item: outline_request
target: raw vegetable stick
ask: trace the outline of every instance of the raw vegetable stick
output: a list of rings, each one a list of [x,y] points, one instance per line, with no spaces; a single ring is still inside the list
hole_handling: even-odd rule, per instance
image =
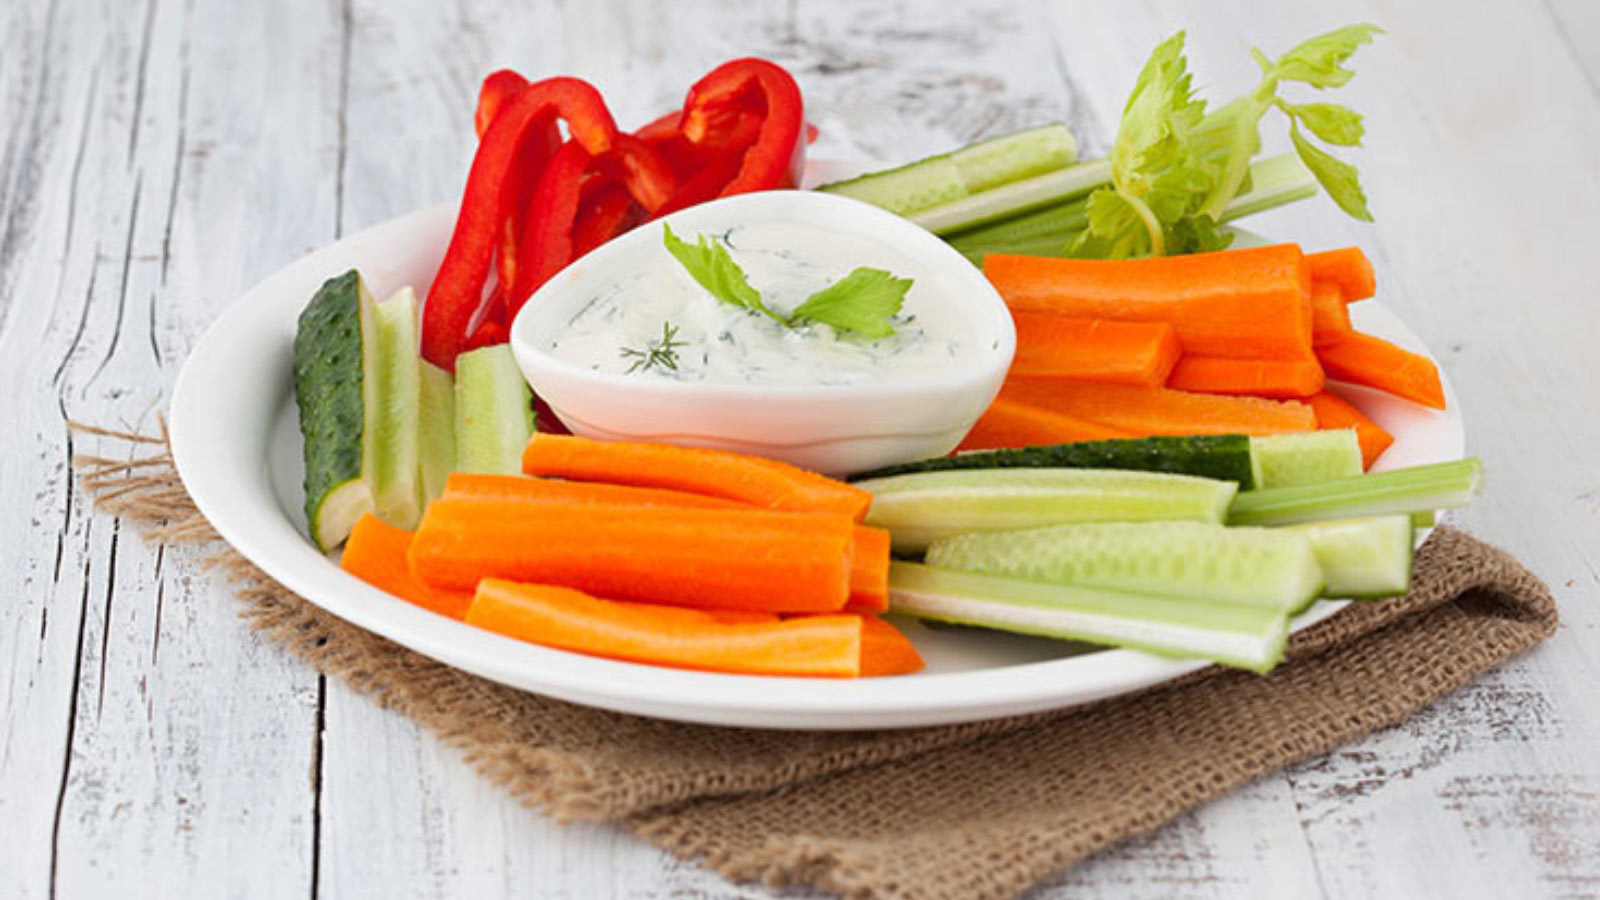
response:
[[[1342,292],[1334,281],[1313,281],[1311,298],[1313,326],[1313,346],[1319,346],[1334,341],[1352,329],[1350,317]]]
[[[1351,332],[1315,349],[1329,377],[1378,389],[1435,409],[1445,409],[1446,403],[1437,368],[1432,361],[1384,340],[1356,332]]]
[[[1205,434],[1242,434],[1259,435],[1315,429],[1315,418],[1309,407],[1297,402],[1193,393],[1169,389],[1100,384],[1065,379],[1008,377],[999,395],[1003,399],[1043,408],[1124,430],[1131,436]]]
[[[1358,246],[1307,254],[1306,263],[1313,282],[1326,281],[1337,284],[1346,303],[1371,298],[1375,293],[1375,276],[1372,264]]]
[[[990,405],[958,447],[960,451],[984,450],[1072,443],[1083,441],[1133,437],[1133,432],[1036,405],[1009,400],[1003,394]]]
[[[759,509],[737,501],[680,491],[583,482],[573,482],[537,477],[452,473],[448,479],[442,497],[453,500],[483,500],[517,502],[586,502],[710,509]],[[851,595],[847,608],[855,611],[880,612],[887,610],[887,572],[890,542],[886,531],[857,524],[851,559]]]
[[[1373,463],[1395,439],[1388,432],[1361,412],[1358,408],[1332,392],[1322,391],[1308,398],[1306,402],[1311,406],[1317,418],[1319,429],[1355,428],[1361,449],[1364,468],[1370,468]]]
[[[1205,393],[1280,398],[1304,398],[1321,390],[1324,382],[1324,370],[1313,355],[1307,354],[1305,358],[1290,360],[1268,359],[1236,359],[1191,355],[1185,355],[1180,359],[1166,382],[1167,388]]]
[[[784,620],[749,622],[722,621],[714,613],[603,599],[569,588],[543,584],[523,584],[489,578],[481,582],[466,616],[467,623],[520,640],[603,657],[700,670],[755,674],[854,677],[861,673],[863,620],[853,615],[808,616]]]
[[[412,575],[407,565],[407,552],[413,536],[411,532],[384,523],[370,512],[357,520],[345,545],[340,563],[343,570],[368,583],[397,597],[450,618],[461,619],[473,599],[471,592],[434,588]]]
[[[1165,322],[1124,322],[1019,311],[1013,313],[1017,333],[1016,352],[1010,372],[1019,375],[1052,375],[1115,383],[1153,386],[1163,384],[1182,351],[1173,327]]]
[[[525,447],[522,460],[523,471],[528,474],[681,490],[746,502],[771,509],[842,513],[860,522],[871,502],[870,495],[836,480],[774,460],[730,452],[653,443],[602,441],[563,435],[535,434]]]
[[[1033,312],[1145,322],[1169,322],[1176,329],[1184,353],[1251,358],[1300,356],[1311,346],[1310,279],[1300,249],[1293,244],[1182,256],[1121,260],[1064,259],[991,254],[984,259],[984,272],[1014,312]]]
[[[466,590],[485,577],[556,584],[611,598],[685,606],[771,612],[827,612],[840,610],[848,599],[855,523],[843,515],[742,509],[724,510],[576,502],[557,503],[439,500],[428,509],[409,549],[408,560],[412,571],[429,585]]]
[[[924,662],[914,645],[899,629],[875,615],[863,615],[860,672],[861,677],[898,675],[914,673],[924,668]]]

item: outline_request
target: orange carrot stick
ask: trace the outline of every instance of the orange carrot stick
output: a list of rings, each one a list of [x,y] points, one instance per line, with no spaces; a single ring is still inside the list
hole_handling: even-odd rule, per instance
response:
[[[987,409],[958,447],[961,451],[1047,445],[1099,439],[1133,437],[1133,432],[1040,406],[1007,399],[1003,393]]]
[[[850,580],[850,597],[844,609],[855,612],[886,612],[888,608],[888,584],[891,542],[889,530],[858,524],[855,529]]]
[[[1013,313],[1017,334],[1016,352],[1010,372],[1017,375],[1051,375],[1114,383],[1154,386],[1162,384],[1182,351],[1175,330],[1166,322],[1125,322],[1018,311]]]
[[[890,623],[874,615],[863,615],[862,620],[862,639],[860,673],[862,677],[897,675],[914,673],[924,668],[924,661],[910,640]]]
[[[1345,301],[1354,302],[1374,296],[1376,287],[1374,271],[1370,261],[1358,246],[1307,254],[1306,264],[1313,282],[1328,281],[1337,284]]]
[[[1435,409],[1445,409],[1446,402],[1437,368],[1431,360],[1381,339],[1355,332],[1351,332],[1315,349],[1329,377],[1378,389]]]
[[[872,500],[870,494],[839,481],[774,460],[730,452],[650,443],[600,441],[565,435],[535,434],[524,449],[522,465],[527,474],[687,491],[736,500],[771,509],[842,513],[860,522]]]
[[[773,612],[826,612],[839,610],[848,599],[855,524],[845,515],[744,509],[704,509],[575,502],[538,502],[441,499],[428,506],[407,555],[412,571],[430,585],[459,589],[474,587],[482,577],[555,584],[611,598],[685,606]]]
[[[413,536],[411,532],[385,524],[373,514],[366,514],[357,520],[345,545],[340,562],[343,570],[368,583],[395,596],[442,615],[456,619],[462,618],[472,600],[472,592],[433,588],[412,575],[406,564],[407,552]]]
[[[1315,418],[1310,408],[1298,402],[1194,393],[1169,389],[1100,384],[1065,379],[1008,377],[1000,393],[1001,398],[1103,424],[1139,436],[1213,434],[1246,434],[1259,435],[1315,429]]]
[[[1307,401],[1315,412],[1318,422],[1318,428],[1324,430],[1346,428],[1355,428],[1361,449],[1364,468],[1370,468],[1373,463],[1394,441],[1392,435],[1365,415],[1356,407],[1337,395],[1324,391],[1310,397]]]
[[[1262,359],[1239,359],[1186,355],[1179,360],[1166,383],[1168,388],[1206,393],[1280,398],[1305,398],[1321,390],[1324,380],[1324,373],[1316,358],[1308,354],[1305,358],[1290,360]]]
[[[1145,322],[1168,322],[1174,326],[1184,353],[1250,358],[1303,356],[1311,342],[1310,280],[1301,250],[1292,244],[1241,250],[1132,260],[1082,260],[991,254],[984,258],[984,271],[1013,311]]]
[[[511,475],[453,473],[448,476],[441,498],[453,500],[481,500],[538,503],[543,502],[584,502],[710,509],[759,509],[746,503],[689,492]],[[857,524],[854,531],[849,609],[876,612],[887,611],[887,582],[890,543],[887,531]]]
[[[1344,334],[1352,330],[1351,320],[1342,292],[1333,281],[1314,281],[1311,296],[1313,319],[1313,346],[1320,346],[1337,340]]]
[[[863,621],[855,615],[810,616],[774,621],[736,622],[719,619],[716,613],[602,599],[568,588],[543,584],[522,584],[490,578],[482,580],[466,616],[467,623],[525,641],[596,656],[691,669],[752,674],[851,677],[861,674]]]

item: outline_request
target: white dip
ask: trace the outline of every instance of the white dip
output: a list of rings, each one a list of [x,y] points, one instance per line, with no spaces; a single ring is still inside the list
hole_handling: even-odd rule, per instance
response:
[[[718,300],[697,283],[661,243],[661,224],[644,225],[657,236],[616,281],[583,303],[547,345],[548,352],[562,360],[599,371],[626,374],[638,361],[622,353],[623,348],[646,350],[661,343],[664,323],[675,327],[675,369],[659,364],[634,369],[630,377],[727,384],[836,385],[914,382],[947,373],[953,363],[990,349],[976,346],[975,324],[960,308],[959,298],[944,293],[939,284],[914,278],[915,266],[903,254],[877,242],[800,225],[753,224],[710,235],[721,240],[770,309],[786,315],[813,293],[841,279],[860,265],[915,279],[894,322],[895,335],[875,341],[815,324],[794,328]],[[693,244],[696,234],[680,232],[680,238]]]

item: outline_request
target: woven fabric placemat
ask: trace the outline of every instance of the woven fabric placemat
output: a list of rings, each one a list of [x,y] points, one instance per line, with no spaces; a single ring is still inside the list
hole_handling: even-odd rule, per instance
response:
[[[190,501],[161,439],[82,429],[149,447],[147,457],[79,457],[74,464],[96,504],[165,544],[219,544],[210,561],[233,580],[244,616],[259,633],[325,672],[412,718],[461,751],[472,766],[524,802],[561,819],[608,819],[683,857],[696,858],[733,880],[809,885],[854,899],[967,900],[1013,897],[1063,867],[1271,771],[1394,723],[1554,633],[1556,605],[1547,587],[1511,557],[1457,530],[1439,527],[1418,553],[1412,592],[1400,599],[1353,606],[1291,638],[1286,661],[1268,677],[1215,668],[1139,693],[1068,710],[961,725],[903,730],[828,732],[755,730],[676,723],[583,707],[515,690],[453,669],[343,622],[280,585],[220,540]]]

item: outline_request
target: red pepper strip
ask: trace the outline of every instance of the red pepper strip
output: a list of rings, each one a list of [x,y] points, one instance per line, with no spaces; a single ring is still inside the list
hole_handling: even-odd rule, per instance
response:
[[[599,178],[585,185],[580,207],[573,229],[573,258],[577,259],[624,231],[629,223],[630,214],[634,212],[634,199],[623,185],[611,179]]]
[[[714,158],[693,176],[682,184],[679,189],[651,218],[657,218],[710,200],[719,196],[738,173],[743,163],[743,155],[731,151]]]
[[[814,143],[818,139],[820,132],[819,128],[808,121],[805,125],[805,142],[808,146]]]
[[[696,83],[689,92],[679,128],[695,144],[705,144],[716,123],[727,120],[729,103],[765,109],[758,139],[744,154],[739,172],[718,196],[775,188],[796,187],[804,165],[804,112],[800,90],[791,75],[779,66],[762,59],[746,58],[723,64]]]
[[[526,198],[531,194],[541,173],[562,141],[555,118],[548,117],[542,127],[536,124],[518,149],[516,159],[507,175],[509,182],[503,189],[506,195],[515,198]],[[501,292],[508,291],[516,283],[520,248],[525,228],[526,202],[514,202],[502,222],[496,260],[497,279]],[[504,306],[503,302],[499,311],[503,314]]]
[[[506,343],[508,339],[508,333],[506,328],[501,322],[490,320],[484,320],[467,341],[462,352],[466,352],[488,346]]]
[[[658,211],[679,189],[679,177],[667,160],[647,143],[633,135],[624,133],[618,135],[611,151],[597,161],[602,166],[602,170],[613,169],[634,199],[648,212]]]
[[[486,77],[480,89],[478,102],[475,113],[475,129],[477,136],[481,139],[505,101],[529,85],[524,77],[512,70],[498,70]]]
[[[435,364],[453,372],[455,357],[468,337],[466,330],[483,299],[483,292],[500,227],[509,212],[528,198],[514,195],[514,180],[507,177],[525,140],[558,115],[567,122],[575,143],[594,154],[608,151],[618,131],[597,90],[579,79],[560,77],[533,83],[503,105],[485,133],[472,164],[451,241],[432,284],[422,315],[422,356]],[[519,260],[517,282],[522,280],[523,262]]]
[[[526,218],[528,225],[520,248],[517,280],[508,298],[507,321],[511,321],[534,290],[573,260],[573,231],[582,190],[583,176],[594,158],[578,140],[568,140],[558,149],[541,175],[528,204]]]

